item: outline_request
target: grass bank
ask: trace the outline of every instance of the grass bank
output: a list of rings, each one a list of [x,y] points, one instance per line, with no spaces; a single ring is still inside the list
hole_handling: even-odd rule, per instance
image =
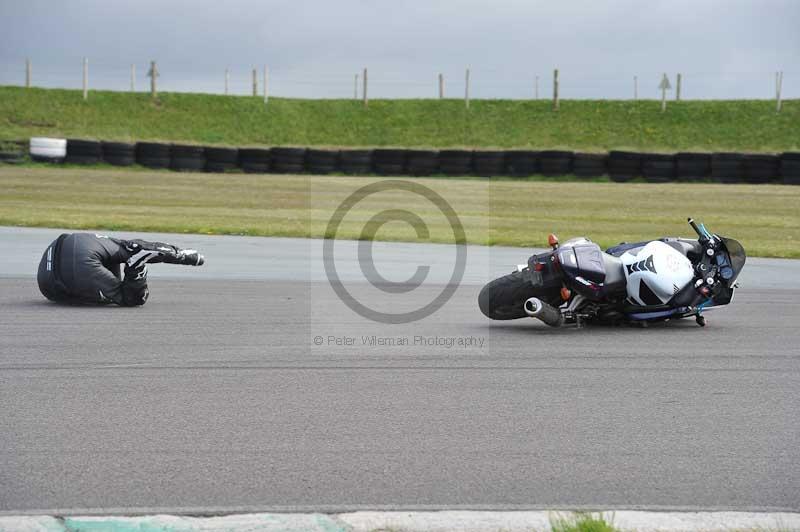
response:
[[[0,225],[275,236],[324,237],[333,212],[351,192],[379,178],[185,173],[74,168],[0,167]],[[693,235],[685,222],[687,215],[703,221],[711,230],[740,239],[750,255],[800,258],[800,187],[773,185],[669,184],[662,185],[536,181],[501,181],[442,179],[413,179],[440,194],[456,211],[470,243],[545,248],[547,233],[556,232],[562,239],[585,234],[603,246],[669,235]],[[343,220],[336,237],[358,239],[367,221],[379,211],[401,208],[417,214],[425,221],[430,233],[426,241],[452,243],[453,237],[449,222],[428,199],[406,191],[393,190],[375,194],[355,205]],[[419,241],[414,229],[404,223],[390,221],[379,230],[375,238],[390,241]]]
[[[548,100],[473,100],[468,111],[461,100],[372,100],[367,109],[354,100],[311,100],[272,98],[266,107],[260,98],[163,92],[154,103],[147,94],[91,90],[86,103],[77,90],[23,88],[0,86],[0,140],[42,135],[128,141],[154,140],[236,145],[369,146],[564,149],[594,151],[626,149],[673,152],[683,150],[777,152],[800,149],[800,100],[785,101],[783,111],[776,114],[772,100],[670,102],[667,113],[660,113],[660,103],[652,100],[628,101],[562,100],[560,111],[554,113]]]

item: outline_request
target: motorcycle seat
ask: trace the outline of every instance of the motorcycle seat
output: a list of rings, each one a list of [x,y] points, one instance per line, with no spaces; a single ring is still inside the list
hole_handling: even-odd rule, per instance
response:
[[[626,293],[627,289],[627,282],[623,264],[621,259],[607,253],[602,253],[604,265],[605,273],[604,285],[605,293],[609,295],[620,293]]]
[[[623,264],[620,258],[602,251],[598,245],[591,242],[575,245],[565,251],[561,257],[562,267],[568,276],[574,279],[580,278],[586,281],[603,285],[605,293],[609,295],[626,292],[626,278]]]

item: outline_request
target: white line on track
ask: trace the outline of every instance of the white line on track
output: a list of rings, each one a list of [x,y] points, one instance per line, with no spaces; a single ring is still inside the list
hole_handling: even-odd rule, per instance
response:
[[[457,530],[465,532],[492,531],[547,531],[552,529],[552,523],[559,518],[568,518],[571,514],[562,512],[528,511],[495,512],[479,511],[394,512],[359,511],[350,513],[331,514],[313,513],[267,513],[241,514],[207,517],[192,517],[172,515],[154,515],[135,517],[111,516],[72,516],[63,518],[50,516],[0,516],[0,532],[62,532],[82,530],[168,530],[172,532],[184,532],[217,530],[354,532],[381,530],[440,532]],[[606,511],[593,514],[622,531],[674,531],[783,530],[800,530],[800,514],[795,513]]]

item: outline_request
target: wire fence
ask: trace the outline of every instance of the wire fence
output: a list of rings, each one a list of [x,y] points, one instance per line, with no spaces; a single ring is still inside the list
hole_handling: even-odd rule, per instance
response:
[[[241,95],[263,94],[266,88],[270,97],[325,99],[363,99],[365,88],[370,99],[397,98],[521,99],[552,99],[555,95],[554,70],[522,72],[517,68],[507,70],[473,68],[456,71],[399,73],[370,67],[366,87],[364,81],[364,69],[353,69],[351,73],[309,72],[286,68],[269,68],[264,65],[200,67],[194,65],[189,69],[183,64],[157,63],[157,91]],[[800,72],[766,71],[715,72],[703,71],[665,72],[661,71],[619,72],[601,76],[591,76],[578,71],[559,69],[557,86],[558,98],[590,100],[679,99],[691,100],[704,99],[786,99],[800,97]],[[34,87],[145,92],[151,90],[150,62],[126,63],[93,62],[89,57],[84,73],[84,61],[80,60],[71,65],[39,65],[33,60],[4,65],[0,72],[0,84]],[[665,92],[658,87],[666,74],[671,89]]]

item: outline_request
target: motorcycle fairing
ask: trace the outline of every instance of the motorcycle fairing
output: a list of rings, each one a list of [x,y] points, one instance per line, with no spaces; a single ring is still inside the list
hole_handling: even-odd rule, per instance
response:
[[[653,241],[640,248],[629,249],[620,257],[624,266],[627,283],[626,287],[629,300],[636,304],[647,307],[664,305],[691,283],[694,277],[694,269],[690,260],[682,253],[667,243],[660,241]]]
[[[683,238],[669,237],[664,237],[656,240],[665,243],[685,255],[690,261],[695,262],[699,259],[702,254],[702,247],[697,241]],[[634,253],[652,241],[644,241],[635,243],[622,243],[607,249],[605,252],[617,257],[620,257],[627,251]]]

